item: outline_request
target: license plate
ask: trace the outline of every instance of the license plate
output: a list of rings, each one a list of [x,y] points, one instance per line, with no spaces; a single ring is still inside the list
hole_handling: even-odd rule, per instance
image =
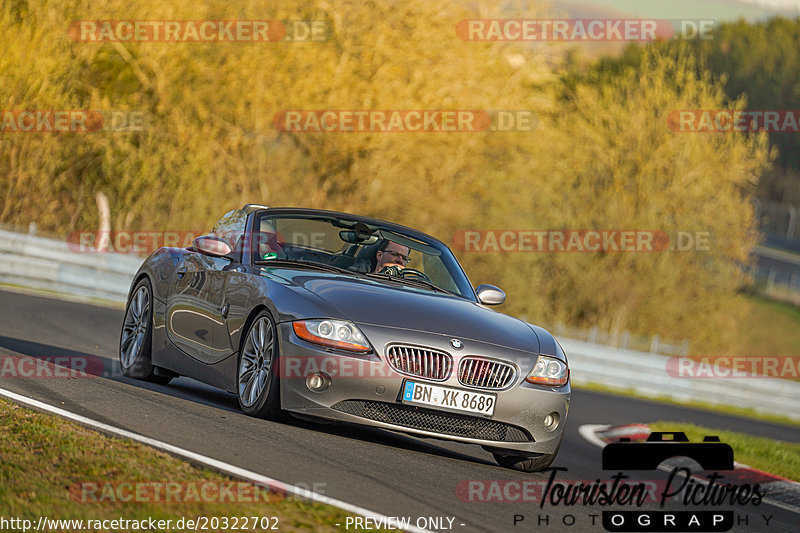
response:
[[[496,402],[496,395],[451,388],[406,380],[404,385],[403,394],[403,403],[430,406],[439,408],[489,416],[493,415]]]

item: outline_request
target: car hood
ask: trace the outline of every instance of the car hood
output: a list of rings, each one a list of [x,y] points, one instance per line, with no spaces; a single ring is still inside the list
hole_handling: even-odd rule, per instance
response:
[[[339,318],[347,318],[356,323],[375,325],[430,332],[488,343],[533,353],[539,353],[539,340],[533,329],[525,322],[487,308],[477,303],[446,294],[420,290],[413,287],[353,276],[292,270],[284,270],[273,273],[289,282],[300,292],[308,291],[330,305],[329,312],[336,312]]]

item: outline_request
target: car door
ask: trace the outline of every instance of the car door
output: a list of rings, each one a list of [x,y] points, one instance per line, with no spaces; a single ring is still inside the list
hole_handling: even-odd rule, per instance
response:
[[[227,295],[228,274],[239,265],[228,258],[206,255],[197,251],[189,251],[177,266],[172,291],[167,300],[167,333],[173,343],[190,356],[204,363],[213,364],[231,355],[233,351],[227,325],[229,306]],[[242,210],[234,210],[224,216],[213,228],[210,234],[219,236],[235,246],[243,233],[246,216]]]
[[[187,253],[177,267],[174,289],[167,302],[167,332],[171,341],[190,356],[205,363],[212,363],[224,358],[232,353],[226,322],[225,296],[227,269],[231,263],[228,259],[206,256],[198,252]]]

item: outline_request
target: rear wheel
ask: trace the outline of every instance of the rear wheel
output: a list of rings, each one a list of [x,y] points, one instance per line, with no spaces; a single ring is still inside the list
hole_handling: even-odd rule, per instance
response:
[[[262,311],[253,320],[246,334],[239,357],[237,376],[237,390],[240,407],[245,414],[262,418],[276,420],[283,418],[283,412],[280,408],[276,327],[267,311]]]
[[[148,279],[144,278],[135,286],[127,305],[120,338],[119,358],[123,374],[127,376],[152,382],[164,384],[171,382],[172,376],[157,375],[151,361],[152,343],[152,291]]]

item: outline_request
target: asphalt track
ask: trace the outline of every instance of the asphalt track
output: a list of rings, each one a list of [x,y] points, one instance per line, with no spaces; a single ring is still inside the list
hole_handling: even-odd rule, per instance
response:
[[[85,378],[25,377],[2,377],[0,387],[115,427],[138,433],[292,484],[296,484],[388,516],[411,517],[413,523],[420,517],[455,517],[451,530],[467,532],[490,531],[604,531],[599,518],[602,511],[616,508],[540,505],[538,501],[478,501],[465,490],[470,480],[547,481],[548,474],[525,474],[499,468],[488,453],[477,447],[442,441],[421,439],[382,430],[305,422],[274,423],[241,415],[234,396],[183,377],[163,386],[131,380],[113,373]],[[106,369],[114,369],[122,310],[0,290],[0,355],[42,358],[61,356],[96,356],[104,359]],[[661,420],[681,420],[722,429],[730,429],[781,440],[800,442],[799,429],[692,409],[578,390],[574,392],[564,442],[554,466],[568,469],[558,474],[560,480],[608,479],[614,474],[601,470],[601,450],[578,435],[580,424],[623,424]],[[690,508],[694,510],[734,510],[737,522],[734,531],[797,531],[800,514],[763,503],[758,506]],[[643,473],[627,472],[632,479],[665,480],[667,473],[655,471]],[[645,509],[658,510],[657,505],[645,505]],[[763,517],[772,516],[767,526]]]

